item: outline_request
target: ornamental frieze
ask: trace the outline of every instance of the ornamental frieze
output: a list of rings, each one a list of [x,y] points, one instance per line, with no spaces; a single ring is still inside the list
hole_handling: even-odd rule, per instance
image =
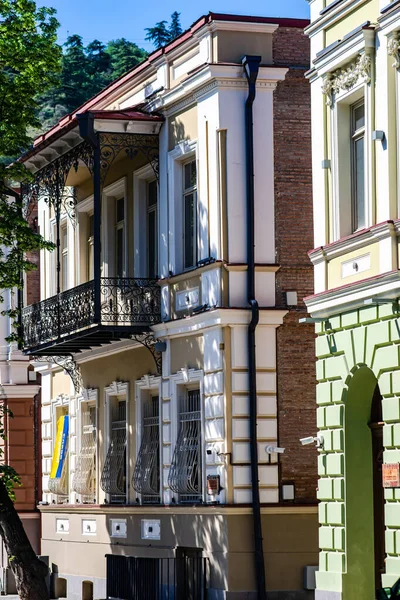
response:
[[[395,34],[388,40],[387,49],[388,55],[393,57],[394,59],[392,66],[396,68],[400,68],[400,37],[399,32],[395,32]]]
[[[362,54],[356,60],[345,67],[337,70],[327,75],[322,84],[322,90],[326,97],[326,105],[331,106],[333,102],[333,95],[341,90],[350,90],[360,79],[366,83],[370,83],[371,63],[370,55]]]

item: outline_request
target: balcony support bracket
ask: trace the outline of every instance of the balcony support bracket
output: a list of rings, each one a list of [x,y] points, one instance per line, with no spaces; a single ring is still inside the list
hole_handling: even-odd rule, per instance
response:
[[[77,393],[78,395],[83,387],[83,383],[80,368],[74,360],[71,354],[64,356],[38,356],[32,357],[35,362],[43,362],[51,364],[56,364],[62,368],[69,376],[73,383],[76,395]]]
[[[153,333],[148,333],[141,334],[131,335],[131,339],[137,342],[147,348],[152,355],[156,366],[157,375],[162,375],[162,357],[161,353],[156,351],[155,346],[156,339],[155,339]]]

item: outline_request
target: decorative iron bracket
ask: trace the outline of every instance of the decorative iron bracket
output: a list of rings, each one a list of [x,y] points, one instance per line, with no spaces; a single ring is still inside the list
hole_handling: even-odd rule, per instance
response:
[[[70,377],[73,383],[75,389],[75,393],[78,395],[83,387],[83,382],[79,366],[77,364],[69,354],[65,356],[36,356],[32,358],[37,362],[54,363],[61,367]]]
[[[153,334],[148,332],[148,333],[141,334],[131,335],[131,339],[139,343],[148,349],[151,354],[152,354],[156,367],[157,374],[160,375],[162,374],[162,357],[161,353],[156,351],[155,346],[156,341]]]

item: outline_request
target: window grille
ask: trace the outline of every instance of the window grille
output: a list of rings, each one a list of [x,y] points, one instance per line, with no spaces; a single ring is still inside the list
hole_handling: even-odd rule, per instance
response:
[[[173,492],[179,494],[179,502],[198,502],[202,500],[202,475],[201,452],[201,415],[200,394],[200,390],[188,390],[186,396],[180,400],[179,428],[178,435],[168,479],[168,483]]]
[[[160,447],[159,442],[159,396],[153,396],[147,402],[143,403],[142,438],[139,452],[137,458],[132,480],[132,484],[134,489],[141,494],[143,504],[160,503],[160,460],[159,451]]]
[[[113,409],[112,414],[110,437],[110,443],[101,477],[100,484],[101,488],[110,496],[110,502],[119,503],[124,503],[126,500],[126,444],[127,440],[126,421],[126,401],[119,401]]]
[[[50,492],[58,496],[64,497],[68,496],[68,451],[62,468],[61,477],[57,478],[49,478],[48,483],[48,488]]]
[[[95,472],[96,466],[96,409],[94,406],[90,407],[82,405],[81,416],[81,434],[80,451],[77,460],[76,467],[72,483],[72,490],[82,495],[82,500],[88,502],[94,502],[96,493],[96,476]]]

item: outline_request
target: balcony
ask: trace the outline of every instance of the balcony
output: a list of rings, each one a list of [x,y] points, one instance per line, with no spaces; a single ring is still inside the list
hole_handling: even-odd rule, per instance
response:
[[[101,278],[100,279],[100,293],[96,294],[95,279],[35,304],[25,307],[22,312],[22,326],[25,353],[35,355],[64,355],[78,352],[135,335],[142,334],[150,330],[150,327],[160,321],[160,290],[156,279],[134,278]]]

